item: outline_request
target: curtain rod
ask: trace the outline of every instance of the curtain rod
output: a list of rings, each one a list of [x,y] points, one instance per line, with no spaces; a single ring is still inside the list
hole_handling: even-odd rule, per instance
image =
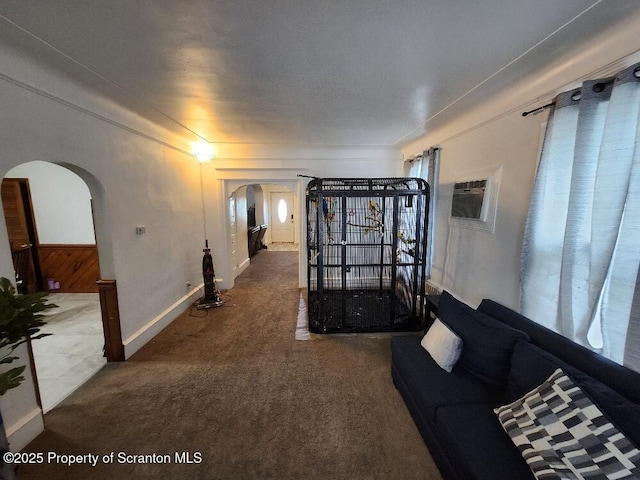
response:
[[[603,92],[607,86],[612,85],[615,81],[616,77],[612,77],[596,83],[592,86],[592,90],[597,93]],[[524,118],[530,114],[534,114],[539,112],[554,105],[556,101],[552,102],[527,112],[523,112],[522,115]],[[580,99],[579,89],[577,89],[576,93],[572,96],[572,100],[576,101]],[[638,73],[640,70],[640,66],[634,70],[634,74],[636,77],[640,77]]]
[[[422,152],[417,154],[412,157],[405,160],[403,161],[410,163],[412,163],[419,158],[423,157],[425,152],[429,153],[433,151],[434,152],[435,152],[441,149],[441,147],[433,146],[435,147],[430,147],[429,149],[425,150]]]
[[[551,107],[555,105],[555,102],[552,102],[532,110],[521,113],[524,118],[530,114],[540,113],[539,112]]]

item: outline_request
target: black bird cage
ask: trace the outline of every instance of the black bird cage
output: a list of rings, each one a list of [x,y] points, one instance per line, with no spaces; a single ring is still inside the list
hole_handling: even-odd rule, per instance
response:
[[[319,333],[393,331],[417,331],[422,325],[425,297],[429,185],[421,178],[317,178],[308,183],[306,199],[307,221],[308,294],[309,330]]]

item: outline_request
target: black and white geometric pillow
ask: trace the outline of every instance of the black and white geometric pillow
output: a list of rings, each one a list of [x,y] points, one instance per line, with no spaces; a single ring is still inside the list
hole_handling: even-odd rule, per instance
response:
[[[546,381],[517,401],[494,410],[504,429],[518,448],[537,479],[640,479],[640,452],[615,426],[611,424],[598,407],[558,368]]]

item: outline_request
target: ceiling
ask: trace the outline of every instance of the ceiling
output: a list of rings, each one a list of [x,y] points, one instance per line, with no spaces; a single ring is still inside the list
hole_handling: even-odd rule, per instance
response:
[[[621,19],[640,10],[640,0],[487,0],[474,2],[457,0],[0,0],[0,43],[12,47],[157,124],[183,134],[202,136],[212,142],[323,145],[401,146],[444,117],[451,116],[568,53],[590,37],[614,27]]]

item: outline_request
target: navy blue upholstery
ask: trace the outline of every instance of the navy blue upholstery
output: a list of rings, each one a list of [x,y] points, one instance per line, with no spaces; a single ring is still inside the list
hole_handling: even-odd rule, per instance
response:
[[[454,367],[451,373],[447,373],[434,362],[420,343],[421,337],[412,335],[394,337],[391,346],[397,368],[403,372],[403,380],[414,394],[424,413],[431,422],[435,421],[437,409],[443,405],[474,403],[485,403],[492,407],[502,402],[503,398],[502,392],[491,388],[462,368]],[[420,365],[419,369],[414,367]]]
[[[485,382],[500,387],[505,387],[510,366],[510,360],[515,342],[519,339],[528,339],[527,335],[521,331],[511,328],[483,313],[477,311],[456,299],[446,291],[441,294],[439,305],[439,318],[453,330],[464,342],[462,353],[458,365]]]
[[[476,404],[458,406],[443,406],[438,411],[435,427],[438,439],[442,446],[456,462],[458,478],[471,479],[503,480],[526,479],[533,479],[534,477],[518,450],[514,445],[497,420],[493,410]]]
[[[640,374],[618,364],[530,320],[518,313],[494,301],[486,299],[479,305],[478,310],[487,314],[496,319],[528,334],[531,342],[594,378],[606,384],[635,403],[640,403]]]
[[[526,463],[500,425],[492,408],[511,402],[544,381],[557,365],[571,377],[632,442],[637,444],[640,436],[640,374],[618,365],[525,318],[521,315],[491,300],[483,300],[477,312],[444,292],[440,300],[439,317],[465,341],[460,361],[449,374],[441,370],[420,344],[421,337],[416,335],[396,336],[391,339],[392,378],[445,480],[530,480],[534,477]]]

